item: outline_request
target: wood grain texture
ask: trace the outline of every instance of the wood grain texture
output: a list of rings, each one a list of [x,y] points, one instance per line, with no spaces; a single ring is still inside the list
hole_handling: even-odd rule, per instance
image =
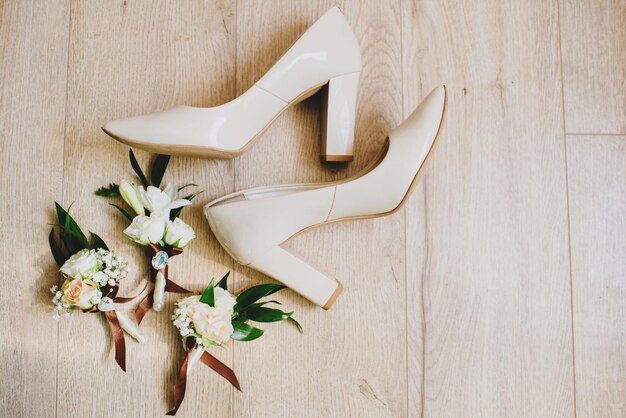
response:
[[[597,133],[622,134],[626,133],[626,0],[559,0],[561,28],[566,131],[570,133]]]
[[[414,405],[411,416],[419,416],[419,402],[423,400],[423,416],[573,416],[574,410],[566,201],[557,15],[556,3],[544,2],[487,1],[478,7],[445,1],[403,2],[404,111],[407,116],[421,98],[439,83],[448,85],[448,110],[442,138],[419,194],[412,199],[407,209],[407,272],[409,317],[417,316],[418,326],[408,327],[409,353],[409,367],[423,367],[423,388],[416,371],[410,370],[409,405]],[[424,311],[422,328],[419,324],[419,305]]]
[[[316,267],[338,278],[347,288],[329,312],[325,312],[292,293],[282,293],[281,299],[289,309],[294,309],[305,330],[303,336],[287,325],[267,326],[266,338],[253,343],[236,345],[236,364],[245,391],[235,396],[235,416],[273,417],[278,416],[318,417],[322,416],[397,417],[406,415],[406,389],[404,293],[404,237],[402,212],[394,216],[372,221],[341,223],[310,231],[287,243],[286,247]],[[379,150],[387,133],[401,119],[400,14],[399,2],[364,1],[338,3],[356,33],[363,55],[363,68],[357,106],[356,154],[354,163],[319,166],[320,96],[316,96],[286,112],[252,149],[236,161],[236,188],[304,181],[326,181],[348,176],[367,164]],[[238,93],[245,91],[269,68],[306,28],[334,4],[326,1],[256,1],[239,3],[237,44]],[[238,268],[237,280],[243,285],[268,281],[267,277],[248,269]]]
[[[63,171],[62,160],[65,117],[65,99],[69,13],[69,2],[0,2],[0,200],[2,227],[0,275],[3,285],[0,295],[0,369],[3,384],[0,389],[0,417],[55,417],[56,395],[56,368],[58,327],[52,316],[49,288],[54,284],[56,267],[48,246],[47,237],[54,219],[54,199],[61,199]]]
[[[626,417],[626,336],[625,332],[626,300],[626,137],[576,136],[568,138],[567,146],[571,237],[575,349],[577,416],[582,417],[594,416],[613,417]]]
[[[65,146],[65,204],[75,202],[73,209],[78,221],[101,234],[110,245],[133,262],[134,272],[121,291],[130,296],[143,287],[143,281],[148,275],[148,266],[142,247],[130,242],[121,232],[128,224],[106,201],[93,195],[96,188],[113,180],[132,177],[127,148],[106,136],[99,128],[108,120],[130,115],[151,112],[183,103],[200,106],[213,106],[232,99],[234,92],[234,9],[229,2],[183,1],[154,3],[150,1],[121,1],[114,4],[95,1],[73,2],[69,67],[67,136]],[[172,304],[177,295],[168,295],[166,307],[161,313],[149,312],[141,326],[149,341],[142,346],[127,337],[127,374],[122,373],[113,360],[109,332],[104,321],[93,315],[76,315],[60,325],[58,416],[159,417],[172,407],[172,385],[184,355],[179,336],[171,323]],[[200,184],[205,191],[181,217],[196,229],[197,238],[184,254],[171,261],[171,277],[183,286],[200,292],[209,283],[211,274],[220,275],[232,267],[232,262],[210,234],[200,207],[208,200],[232,191],[233,181],[232,162],[182,158],[174,158],[171,162],[164,180],[179,185],[189,182]],[[190,379],[187,400],[177,416],[205,416],[208,409],[218,416],[228,416],[231,411],[231,388],[210,369],[199,367]],[[232,363],[232,349],[215,354],[227,363]],[[143,167],[148,166],[149,154],[137,153]],[[102,394],[112,401],[104,402],[95,394]],[[84,350],[82,355],[75,354],[77,346]]]
[[[319,165],[321,96],[315,96],[285,112],[247,153],[233,161],[173,157],[165,182],[197,182],[205,191],[182,216],[197,231],[197,240],[171,264],[172,278],[196,291],[231,268],[235,290],[271,279],[234,263],[210,232],[201,210],[202,204],[235,190],[262,185],[343,179],[362,169],[378,151],[387,135],[435,85],[447,84],[450,97],[443,137],[425,176],[402,211],[386,218],[334,224],[299,235],[285,247],[341,280],[347,289],[328,313],[287,290],[276,295],[304,326],[303,336],[287,323],[267,324],[263,339],[212,353],[236,370],[243,387],[241,394],[205,366],[195,369],[179,417],[446,417],[453,416],[622,417],[626,412],[624,341],[626,157],[625,136],[569,136],[566,154],[564,131],[619,134],[626,132],[625,35],[626,4],[621,0],[528,2],[484,0],[472,4],[448,0],[343,0],[338,3],[357,34],[364,64],[357,107],[355,162]],[[235,98],[260,78],[303,31],[335,3],[328,0],[179,0],[160,2],[145,0],[35,2],[20,0],[0,2],[0,214],[3,221],[0,272],[8,283],[0,294],[0,371],[12,380],[0,388],[0,417],[161,417],[172,405],[171,387],[184,354],[170,318],[176,296],[169,295],[163,313],[149,313],[141,327],[150,341],[142,346],[127,338],[128,372],[124,375],[115,364],[106,321],[96,315],[78,315],[53,323],[48,290],[56,272],[46,241],[55,198],[69,206],[80,224],[98,233],[136,267],[121,292],[130,296],[143,288],[148,266],[141,249],[121,234],[126,222],[92,191],[109,181],[132,178],[127,148],[111,140],[98,128],[111,119],[154,111],[177,105],[214,106]],[[145,167],[153,156],[138,151],[140,161]]]

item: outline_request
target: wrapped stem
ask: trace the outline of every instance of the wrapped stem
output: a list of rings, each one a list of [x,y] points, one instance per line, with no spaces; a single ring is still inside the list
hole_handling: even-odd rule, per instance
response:
[[[116,311],[119,323],[123,330],[127,332],[133,338],[140,343],[145,343],[147,340],[145,336],[141,332],[138,327],[124,312],[120,311]]]
[[[165,276],[161,270],[159,270],[156,275],[155,279],[155,283],[153,293],[153,307],[154,311],[158,312],[162,310],[164,306],[164,296],[166,284],[166,280]]]
[[[201,357],[204,352],[204,348],[200,345],[196,345],[195,347],[191,349],[191,351],[189,355],[189,359],[187,367],[187,375],[190,375],[195,365]]]

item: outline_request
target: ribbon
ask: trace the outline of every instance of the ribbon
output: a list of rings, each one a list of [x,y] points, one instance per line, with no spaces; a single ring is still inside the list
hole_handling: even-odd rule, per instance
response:
[[[186,349],[187,353],[177,376],[174,387],[174,395],[175,407],[165,415],[171,416],[175,416],[183,401],[186,390],[186,384],[188,371],[188,367],[192,350],[198,346],[192,339],[186,339]],[[240,385],[234,371],[206,351],[204,351],[201,357],[201,361],[231,383],[237,390],[241,391]]]
[[[237,390],[241,391],[240,384],[233,370],[226,366],[226,365],[210,354],[204,350],[200,360],[205,364],[231,383]]]
[[[115,356],[116,362],[123,371],[126,372],[125,336],[115,310],[104,311],[105,317],[110,328],[114,340]],[[126,297],[118,297],[116,296],[119,289],[118,285],[111,287],[108,296],[112,298],[115,303],[126,303],[133,300],[138,296]],[[98,307],[94,305],[91,309],[83,311],[88,313],[103,312],[98,309]]]
[[[123,371],[126,372],[125,338],[123,329],[121,327],[115,310],[114,310],[104,312],[107,321],[110,327],[113,338],[114,339],[115,355],[116,362]]]
[[[168,278],[169,276],[168,263],[164,267],[159,270],[150,267],[150,281],[154,283],[156,279],[156,275],[161,271],[166,281],[165,291],[175,293],[192,293]],[[135,318],[138,325],[139,325],[146,314],[152,308],[154,300],[152,292],[144,297],[135,310]],[[165,251],[170,258],[176,255],[181,254],[183,250],[181,248],[169,247],[164,247],[154,244],[150,244],[146,249],[146,256],[151,259],[160,251]]]

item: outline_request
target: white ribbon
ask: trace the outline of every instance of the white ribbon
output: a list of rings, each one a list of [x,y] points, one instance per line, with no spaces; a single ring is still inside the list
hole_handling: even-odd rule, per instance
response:
[[[116,314],[121,328],[137,341],[140,343],[144,343],[148,340],[141,332],[139,328],[136,323],[129,318],[123,311],[116,310]]]
[[[164,305],[164,295],[165,291],[166,281],[165,277],[162,271],[158,271],[157,275],[156,275],[154,288],[153,295],[153,307],[154,311],[159,312],[163,309]]]
[[[198,345],[197,346],[193,348],[189,356],[189,358],[187,368],[187,375],[191,374],[193,368],[200,358],[204,352],[204,348]]]

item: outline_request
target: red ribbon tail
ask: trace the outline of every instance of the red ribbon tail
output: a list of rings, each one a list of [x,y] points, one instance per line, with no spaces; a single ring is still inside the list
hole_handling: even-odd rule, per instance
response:
[[[174,395],[175,407],[165,414],[169,416],[173,416],[176,414],[184,399],[186,388],[187,371],[190,354],[192,350],[188,350],[182,365],[179,371],[174,387]]]
[[[110,311],[106,311],[105,316],[110,327],[112,335],[114,340],[115,354],[115,358],[117,363],[121,369],[125,372],[126,368],[125,340],[124,333],[120,325],[115,311],[114,310]]]
[[[201,357],[201,361],[220,375],[232,384],[237,390],[241,391],[240,384],[233,370],[231,369],[219,360],[210,354],[208,352],[204,351]]]
[[[146,314],[153,306],[153,297],[152,292],[148,293],[138,305],[135,311],[135,318],[138,325],[139,325]]]

